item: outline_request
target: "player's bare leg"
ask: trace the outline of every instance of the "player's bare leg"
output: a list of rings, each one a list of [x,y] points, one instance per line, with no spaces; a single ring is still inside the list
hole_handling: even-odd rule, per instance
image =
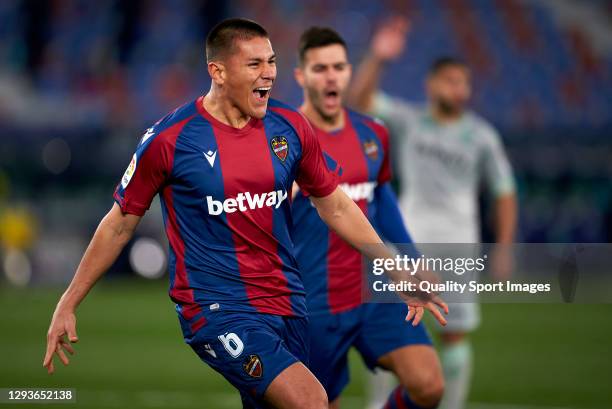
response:
[[[440,406],[441,409],[463,409],[468,396],[472,370],[472,361],[471,346],[466,332],[456,332],[444,332],[440,334],[442,345],[440,353],[446,381],[446,388],[444,396]]]
[[[264,395],[264,399],[273,407],[279,409],[328,409],[328,400],[326,392],[321,384],[310,371],[300,362],[296,362],[284,370],[275,378],[267,389]]]
[[[440,403],[444,390],[444,379],[442,369],[435,349],[430,345],[410,345],[395,350],[385,355],[379,359],[379,364],[395,373],[400,384],[391,397],[395,400],[402,399],[406,401],[408,407],[435,408]]]

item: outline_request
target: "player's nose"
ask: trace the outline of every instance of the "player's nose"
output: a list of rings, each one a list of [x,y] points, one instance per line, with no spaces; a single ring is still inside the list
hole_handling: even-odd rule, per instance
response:
[[[265,64],[262,71],[261,76],[263,79],[270,80],[274,80],[276,76],[276,69],[275,65],[269,64]]]
[[[328,71],[326,74],[326,81],[328,85],[334,85],[337,83],[338,77],[336,73],[332,70],[328,70]]]

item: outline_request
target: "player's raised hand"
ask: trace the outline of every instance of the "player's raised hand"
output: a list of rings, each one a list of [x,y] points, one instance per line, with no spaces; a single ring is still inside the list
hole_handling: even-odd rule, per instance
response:
[[[62,363],[67,366],[70,362],[65,352],[73,355],[75,352],[71,344],[78,342],[78,337],[76,333],[76,315],[71,311],[56,310],[53,316],[47,335],[47,344],[46,353],[44,358],[43,365],[51,375],[55,370],[53,362],[54,355],[57,355]]]
[[[396,16],[385,21],[375,33],[372,39],[371,50],[375,57],[383,61],[389,61],[398,58],[404,50],[410,26],[410,22],[406,17],[400,16]]]

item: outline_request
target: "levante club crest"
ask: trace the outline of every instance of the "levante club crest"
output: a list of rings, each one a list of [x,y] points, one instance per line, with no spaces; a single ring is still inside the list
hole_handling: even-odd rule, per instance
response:
[[[246,373],[250,376],[256,378],[260,378],[263,374],[263,365],[258,355],[249,355],[245,361],[243,367]]]
[[[275,136],[270,140],[271,147],[276,156],[282,161],[284,162],[288,154],[288,144],[287,139],[283,136]]]
[[[379,151],[378,145],[375,141],[371,140],[363,143],[364,150],[366,154],[371,160],[376,161],[378,158],[378,149]]]

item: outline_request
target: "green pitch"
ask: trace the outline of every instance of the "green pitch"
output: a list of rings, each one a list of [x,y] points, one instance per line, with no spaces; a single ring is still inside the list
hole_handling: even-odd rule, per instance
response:
[[[18,290],[0,287],[0,387],[65,387],[77,389],[77,404],[63,405],[70,408],[196,408],[215,409],[240,407],[238,395],[225,380],[202,363],[182,339],[173,305],[166,296],[166,282],[121,281],[105,280],[88,297],[77,313],[80,342],[70,366],[65,368],[56,360],[56,373],[49,377],[42,366],[48,322],[61,289]],[[515,305],[483,305],[483,325],[473,336],[476,352],[475,375],[470,401],[478,403],[472,407],[501,409],[552,408],[611,408],[612,401],[612,305]],[[355,354],[352,358],[352,382],[345,395],[345,408],[363,407],[362,363]],[[21,404],[13,407],[22,408],[43,406]],[[10,407],[0,403],[0,409]]]

